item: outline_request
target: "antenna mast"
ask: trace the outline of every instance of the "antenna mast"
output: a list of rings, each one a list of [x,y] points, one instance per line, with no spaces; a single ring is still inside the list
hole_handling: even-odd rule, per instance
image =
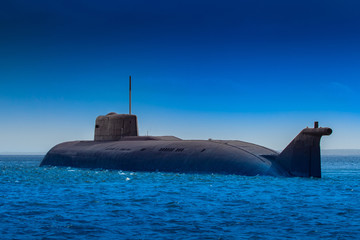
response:
[[[129,77],[129,113],[131,116],[131,74]]]

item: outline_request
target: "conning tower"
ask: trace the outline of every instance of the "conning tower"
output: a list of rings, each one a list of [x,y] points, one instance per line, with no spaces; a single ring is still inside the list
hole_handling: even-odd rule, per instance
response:
[[[114,141],[119,140],[123,137],[128,136],[138,136],[138,130],[137,119],[136,115],[131,115],[131,76],[129,76],[129,114],[118,114],[114,112],[109,113],[104,116],[101,115],[96,118],[94,140],[97,141]]]
[[[119,114],[112,112],[104,116],[98,116],[96,119],[95,128],[95,132],[94,141],[114,141],[119,140],[123,137],[128,136],[138,136],[138,130],[137,119],[136,115],[126,114]]]

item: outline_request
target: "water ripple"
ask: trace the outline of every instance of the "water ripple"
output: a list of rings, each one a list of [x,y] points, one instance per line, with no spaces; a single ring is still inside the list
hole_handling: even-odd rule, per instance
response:
[[[208,174],[151,173],[47,167],[37,167],[43,156],[0,156],[0,239],[88,239],[109,238],[132,239],[240,239],[244,238],[257,239],[271,238],[282,239],[294,238],[301,239],[357,239],[360,233],[360,156],[343,157],[329,156],[323,159],[323,179],[260,177],[248,177],[232,175]]]

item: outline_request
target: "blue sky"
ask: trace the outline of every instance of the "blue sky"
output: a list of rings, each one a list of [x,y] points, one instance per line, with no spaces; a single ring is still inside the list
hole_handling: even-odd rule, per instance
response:
[[[333,135],[323,139],[322,148],[360,148],[360,110],[359,106],[360,68],[360,1],[279,1],[252,0],[228,1],[31,1],[12,0],[0,2],[0,127],[0,152],[44,152],[59,142],[80,139],[92,139],[95,117],[110,112],[126,113],[128,109],[128,75],[133,76],[133,113],[138,115],[140,134],[163,135],[175,135],[185,139],[236,139],[254,142],[280,151],[303,127],[312,126],[314,120],[334,129]]]

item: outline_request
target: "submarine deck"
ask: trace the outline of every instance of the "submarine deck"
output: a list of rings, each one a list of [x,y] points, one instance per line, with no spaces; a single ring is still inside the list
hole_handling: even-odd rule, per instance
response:
[[[134,171],[153,171],[176,172],[196,172],[229,173],[245,175],[278,175],[276,168],[272,167],[272,163],[269,159],[275,159],[278,153],[270,149],[257,145],[246,142],[233,140],[184,140],[171,136],[163,136],[159,137],[149,136],[129,136],[117,141],[77,141],[61,143],[50,150],[40,165],[80,167],[81,168],[95,168],[114,169]]]

